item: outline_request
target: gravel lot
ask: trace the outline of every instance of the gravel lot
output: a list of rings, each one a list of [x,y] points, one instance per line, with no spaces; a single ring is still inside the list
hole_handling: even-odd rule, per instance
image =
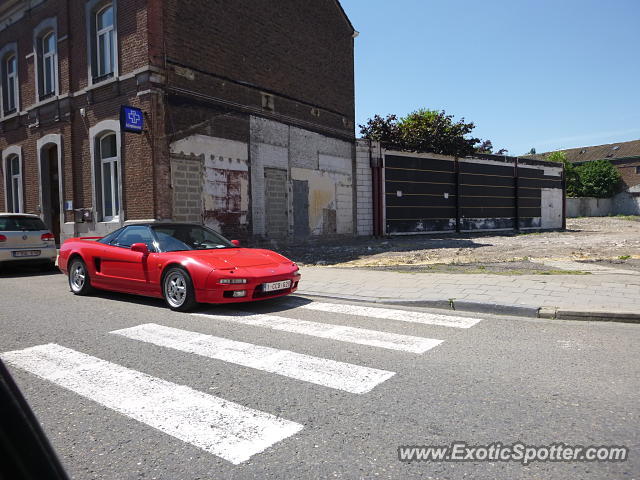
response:
[[[378,239],[360,239],[347,243],[338,243],[287,248],[283,253],[303,264],[349,267],[404,268],[410,267],[439,272],[477,273],[473,270],[480,268],[488,272],[520,272],[534,269],[540,272],[557,273],[552,269],[532,264],[528,259],[568,260],[594,262],[619,268],[640,269],[640,222],[637,217],[591,217],[587,218],[567,219],[567,231],[521,234],[494,234],[421,235]]]

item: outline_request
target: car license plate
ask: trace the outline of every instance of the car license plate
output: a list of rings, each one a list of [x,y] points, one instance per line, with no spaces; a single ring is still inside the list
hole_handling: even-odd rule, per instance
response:
[[[21,251],[13,251],[12,253],[14,257],[28,257],[39,256],[41,252],[40,250],[25,250]]]
[[[268,292],[286,289],[290,288],[291,284],[291,280],[284,280],[286,281],[272,282],[263,284],[263,290],[264,292]]]

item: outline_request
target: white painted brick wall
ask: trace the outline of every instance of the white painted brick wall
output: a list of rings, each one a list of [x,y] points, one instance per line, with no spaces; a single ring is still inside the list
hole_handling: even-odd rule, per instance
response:
[[[364,140],[358,140],[356,146],[356,179],[355,183],[356,187],[356,208],[357,234],[364,236],[373,234],[373,206],[372,183],[372,177],[370,163],[370,149],[369,142]]]

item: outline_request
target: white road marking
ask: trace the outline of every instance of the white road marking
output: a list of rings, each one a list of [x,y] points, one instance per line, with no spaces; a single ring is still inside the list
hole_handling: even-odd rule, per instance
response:
[[[9,364],[22,369],[168,434],[236,464],[243,462],[274,444],[300,431],[302,425],[183,386],[54,344],[48,344],[2,354],[1,358]]]
[[[113,331],[111,333],[160,346],[240,365],[336,389],[358,394],[369,392],[377,385],[392,377],[396,373],[312,356],[228,339],[154,324],[144,324],[136,327]]]
[[[230,312],[228,315],[215,315],[195,313],[191,315],[205,317],[211,319],[267,328],[340,341],[421,354],[440,344],[442,340],[411,336],[360,328],[306,321],[271,315]]]
[[[311,302],[300,307],[311,310],[384,319],[423,324],[459,328],[469,328],[479,323],[482,319],[423,312],[409,311],[385,308],[345,304],[338,304],[318,302]]]

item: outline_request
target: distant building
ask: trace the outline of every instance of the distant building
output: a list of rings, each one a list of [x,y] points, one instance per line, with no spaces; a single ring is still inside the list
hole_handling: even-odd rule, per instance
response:
[[[619,170],[622,177],[624,191],[640,185],[640,140],[623,142],[594,146],[589,146],[562,150],[566,155],[569,161],[576,164],[581,164],[591,161],[603,159],[608,160]],[[546,159],[552,152],[532,155],[526,155],[527,158],[536,158],[542,160]]]
[[[353,53],[356,33],[337,0],[145,0],[5,0],[0,3],[0,173],[0,211],[37,212],[57,236],[102,235],[132,221],[197,220],[233,237],[286,241],[322,235],[354,234],[355,202],[354,76]],[[119,121],[122,105],[140,108],[145,131],[140,134],[124,132]]]
[[[562,150],[566,155],[568,160],[575,164],[582,164],[592,161],[604,159],[609,161],[619,170],[622,180],[619,192],[610,199],[569,198],[567,203],[568,211],[567,215],[571,217],[580,216],[596,216],[621,214],[630,215],[640,215],[640,140],[623,142],[594,146],[589,146]],[[525,157],[545,160],[551,152],[527,156]]]

